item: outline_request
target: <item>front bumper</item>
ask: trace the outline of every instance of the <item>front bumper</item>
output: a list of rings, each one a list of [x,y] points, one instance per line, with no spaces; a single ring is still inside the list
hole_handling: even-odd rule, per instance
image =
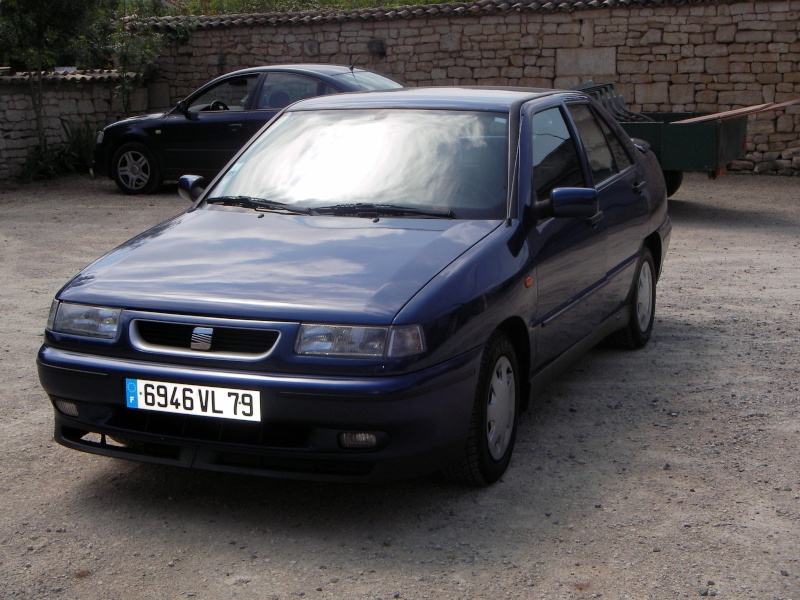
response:
[[[52,401],[65,400],[77,406],[77,416],[68,416],[55,407],[55,440],[70,448],[119,458],[212,470],[304,479],[357,481],[395,479],[439,470],[457,461],[464,451],[471,416],[481,354],[480,348],[425,370],[397,376],[349,378],[281,376],[174,366],[75,353],[42,346],[37,359],[40,381]],[[262,422],[252,423],[130,409],[125,406],[125,378],[138,378],[184,384],[260,390]],[[340,432],[374,432],[378,445],[370,450],[345,449],[339,445]]]

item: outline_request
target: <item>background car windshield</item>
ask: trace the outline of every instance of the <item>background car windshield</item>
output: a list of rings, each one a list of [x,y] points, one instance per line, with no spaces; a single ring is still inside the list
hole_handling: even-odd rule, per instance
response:
[[[247,196],[309,207],[356,203],[390,204],[417,208],[454,211],[456,218],[499,219],[506,216],[508,118],[502,113],[425,110],[332,110],[288,112],[275,123],[241,156],[210,193],[209,197],[230,196]]]

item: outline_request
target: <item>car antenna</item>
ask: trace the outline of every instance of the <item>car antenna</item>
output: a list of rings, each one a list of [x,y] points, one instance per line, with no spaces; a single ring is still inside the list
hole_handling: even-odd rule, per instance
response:
[[[364,54],[359,54],[351,63],[349,67],[351,73],[355,81],[357,82],[357,80],[354,73],[354,69],[355,69],[358,62]]]

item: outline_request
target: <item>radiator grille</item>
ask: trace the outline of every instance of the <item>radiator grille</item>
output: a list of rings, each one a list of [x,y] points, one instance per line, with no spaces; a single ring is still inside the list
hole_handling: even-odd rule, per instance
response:
[[[192,347],[192,335],[198,327],[191,324],[136,319],[132,325],[132,338],[134,345],[149,351],[161,350],[214,355],[226,354],[243,355],[253,357],[263,356],[269,353],[279,338],[280,333],[274,330],[237,327],[223,327],[203,328],[212,330],[210,348],[199,350]]]

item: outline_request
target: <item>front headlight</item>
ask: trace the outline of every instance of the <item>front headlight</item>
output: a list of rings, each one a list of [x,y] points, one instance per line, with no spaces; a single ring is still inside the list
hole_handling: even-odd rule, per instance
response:
[[[415,355],[424,352],[424,342],[421,327],[417,325],[397,327],[377,327],[315,324],[305,324],[300,327],[295,345],[295,352],[301,355],[334,356],[360,358],[397,358]]]
[[[54,300],[48,320],[48,328],[55,332],[73,335],[106,339],[112,339],[116,337],[121,309],[110,308],[68,303],[61,303]]]

